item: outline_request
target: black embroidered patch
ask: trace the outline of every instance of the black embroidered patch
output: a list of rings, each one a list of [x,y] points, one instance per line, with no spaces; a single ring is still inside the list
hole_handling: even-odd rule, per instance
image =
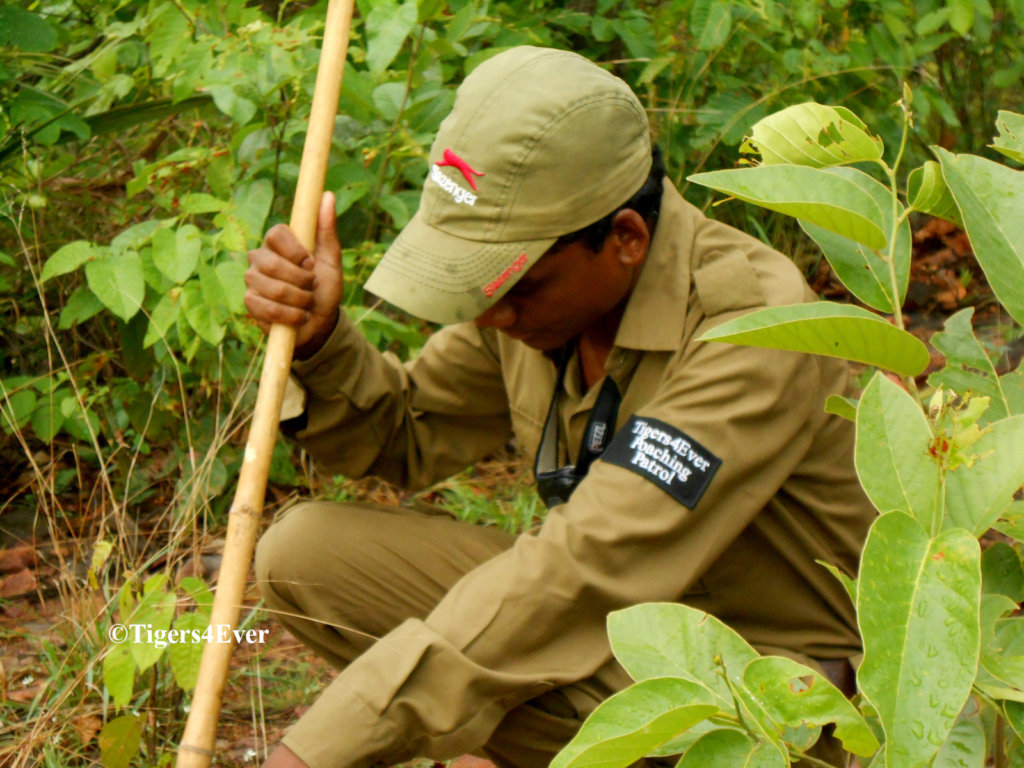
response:
[[[635,472],[649,480],[687,507],[693,509],[710,483],[722,460],[680,430],[655,418],[633,416],[617,433],[600,459]]]

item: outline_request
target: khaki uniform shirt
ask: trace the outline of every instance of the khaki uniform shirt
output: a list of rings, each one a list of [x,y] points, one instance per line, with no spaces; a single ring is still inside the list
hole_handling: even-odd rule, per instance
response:
[[[761,651],[816,658],[844,658],[859,652],[854,611],[840,583],[815,561],[827,561],[852,574],[873,513],[853,473],[853,425],[822,410],[827,395],[847,391],[847,365],[834,359],[695,340],[704,332],[755,307],[813,301],[815,297],[791,261],[745,234],[705,217],[666,182],[662,211],[645,265],[631,295],[605,369],[623,392],[618,427],[634,415],[670,424],[722,460],[717,472],[692,510],[640,473],[599,459],[567,503],[553,508],[538,531],[519,537],[514,547],[465,576],[425,620],[407,620],[343,670],[287,736],[328,765],[387,765],[399,754],[455,754],[482,743],[508,710],[550,689],[587,678],[610,659],[605,616],[615,609],[646,601],[681,601],[721,618]],[[549,357],[499,333],[468,323],[446,327],[432,336],[418,357],[407,364],[370,346],[343,316],[333,336],[313,358],[293,365],[307,393],[307,425],[296,434],[301,443],[327,470],[353,477],[371,473],[412,488],[423,488],[464,468],[515,437],[526,456],[535,456],[557,374]],[[585,392],[577,359],[568,368],[561,397],[562,459],[572,462],[601,382]]]

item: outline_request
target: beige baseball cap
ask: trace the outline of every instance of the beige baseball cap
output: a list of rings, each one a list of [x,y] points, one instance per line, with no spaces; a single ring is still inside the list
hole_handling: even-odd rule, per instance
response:
[[[414,315],[442,324],[472,320],[498,301],[561,235],[575,232],[609,214],[639,190],[650,172],[651,148],[647,118],[642,105],[626,83],[573,52],[520,46],[481,63],[459,87],[452,111],[442,123],[430,153],[430,164],[418,211],[392,244],[366,284],[365,289]]]

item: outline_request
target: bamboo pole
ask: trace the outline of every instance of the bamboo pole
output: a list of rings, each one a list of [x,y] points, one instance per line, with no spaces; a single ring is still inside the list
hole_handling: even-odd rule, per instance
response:
[[[295,328],[277,324],[271,326],[252,422],[236,493],[230,511],[223,558],[210,621],[212,627],[237,626],[263,507],[271,459],[279,425],[280,411],[295,345]],[[330,0],[310,117],[290,221],[294,234],[311,253],[314,249],[317,217],[324,184],[352,20],[354,0]],[[233,642],[208,642],[203,651],[196,689],[177,757],[177,768],[208,768],[212,758],[224,687],[234,646]]]

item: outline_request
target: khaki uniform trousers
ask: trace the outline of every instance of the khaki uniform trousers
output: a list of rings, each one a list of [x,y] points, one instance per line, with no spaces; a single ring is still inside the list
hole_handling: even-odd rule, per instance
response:
[[[431,514],[402,507],[305,501],[290,508],[267,530],[258,543],[255,561],[256,578],[267,608],[293,635],[340,671],[382,636],[410,617],[423,619],[462,576],[511,546],[516,538],[495,528],[466,524],[443,513]],[[471,750],[505,768],[545,768],[602,700],[633,682],[614,658],[589,679],[550,691],[508,712],[486,744]],[[823,738],[811,753],[835,765],[845,765],[833,739]],[[644,762],[671,765],[674,759]],[[415,696],[414,688],[399,695]]]

